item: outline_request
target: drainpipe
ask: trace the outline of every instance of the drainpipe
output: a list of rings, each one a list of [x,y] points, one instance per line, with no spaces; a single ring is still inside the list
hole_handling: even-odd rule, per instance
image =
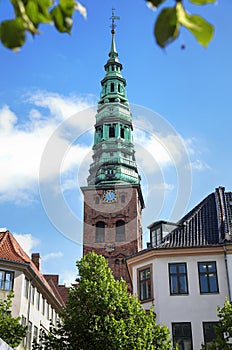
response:
[[[229,301],[231,301],[231,295],[230,282],[229,275],[228,266],[227,257],[226,242],[225,242],[223,246],[224,253],[224,257],[226,270],[226,274],[228,287],[228,291]]]

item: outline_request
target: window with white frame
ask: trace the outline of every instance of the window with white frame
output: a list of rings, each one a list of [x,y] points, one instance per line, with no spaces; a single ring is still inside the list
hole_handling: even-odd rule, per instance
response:
[[[33,338],[33,342],[37,342],[38,338],[38,327],[36,326],[34,326]]]
[[[22,326],[26,327],[24,326],[26,326],[26,322],[27,320],[25,316],[23,315],[22,314],[22,318],[21,322]],[[25,336],[22,341],[22,344],[25,348],[26,344],[26,336]]]
[[[29,320],[27,327],[26,343],[26,349],[31,349],[32,335],[32,324]]]
[[[25,276],[24,283],[24,295],[27,299],[28,298],[29,290],[29,281]]]
[[[8,291],[13,289],[13,287],[14,273],[9,271],[0,270],[0,289]]]
[[[46,301],[42,296],[42,314],[45,315],[45,313]]]
[[[40,293],[37,289],[36,292],[36,303],[35,301],[37,309],[39,310],[40,308]]]
[[[33,305],[34,305],[35,290],[35,288],[32,284],[31,286],[30,295],[30,300]]]

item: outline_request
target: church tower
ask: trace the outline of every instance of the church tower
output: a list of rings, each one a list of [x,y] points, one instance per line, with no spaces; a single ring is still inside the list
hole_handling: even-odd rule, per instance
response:
[[[120,18],[115,16],[113,11],[112,16],[111,45],[108,60],[104,67],[106,73],[101,82],[102,88],[96,116],[92,162],[87,180],[88,186],[82,188],[84,199],[84,221],[83,244],[83,254],[93,251],[106,257],[116,279],[122,277],[130,284],[125,262],[125,258],[137,252],[142,249],[142,211],[144,204],[140,183],[140,178],[135,159],[135,153],[133,141],[133,131],[132,118],[125,88],[126,82],[121,73],[122,65],[119,61],[115,43],[115,20]]]

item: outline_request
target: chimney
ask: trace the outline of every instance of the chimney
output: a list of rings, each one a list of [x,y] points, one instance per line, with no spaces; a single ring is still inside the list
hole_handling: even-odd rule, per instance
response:
[[[32,261],[35,265],[40,272],[40,264],[41,262],[40,253],[32,253],[31,255],[31,259]]]

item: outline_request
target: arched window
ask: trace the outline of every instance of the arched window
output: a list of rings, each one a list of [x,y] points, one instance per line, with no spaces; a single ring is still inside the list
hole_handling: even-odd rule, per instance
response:
[[[110,91],[113,92],[114,92],[114,83],[111,83],[110,87]]]
[[[105,241],[105,223],[101,221],[100,221],[96,223],[96,241],[97,243],[101,243]]]
[[[122,220],[118,220],[116,223],[116,241],[119,242],[125,241],[125,222]]]

